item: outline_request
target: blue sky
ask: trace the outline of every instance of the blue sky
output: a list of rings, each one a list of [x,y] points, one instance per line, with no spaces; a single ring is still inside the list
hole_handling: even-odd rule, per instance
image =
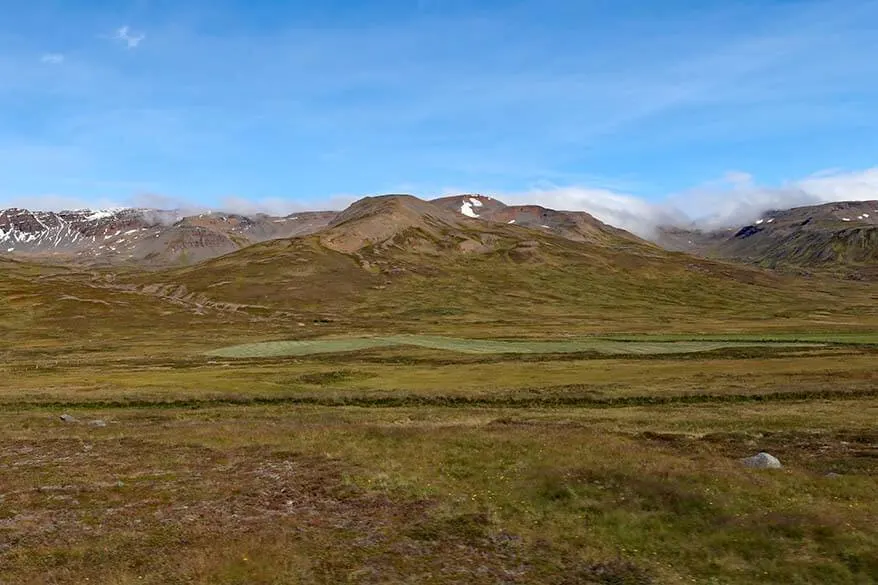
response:
[[[409,191],[426,197],[456,191],[491,193],[512,200],[536,199],[560,207],[646,209],[672,206],[699,215],[728,200],[784,202],[810,198],[878,197],[878,2],[861,0],[808,1],[412,0],[288,2],[229,0],[194,2],[161,0],[103,3],[82,0],[14,2],[0,2],[0,205],[47,207],[139,203],[281,208],[338,206],[360,195]]]

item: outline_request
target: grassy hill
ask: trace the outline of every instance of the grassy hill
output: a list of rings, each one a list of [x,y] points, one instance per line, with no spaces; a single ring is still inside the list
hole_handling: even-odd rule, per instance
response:
[[[83,348],[113,340],[165,354],[183,347],[206,349],[271,338],[295,338],[364,332],[449,334],[453,336],[551,337],[603,333],[707,333],[865,330],[878,322],[876,290],[867,283],[785,277],[763,270],[669,252],[617,230],[602,230],[600,241],[574,241],[541,229],[471,218],[407,195],[363,199],[338,216],[326,229],[307,236],[264,242],[187,268],[150,272],[129,268],[88,269],[31,264],[4,259],[0,263],[0,325],[7,333],[3,347],[20,349],[40,338],[60,346],[73,343]]]
[[[189,298],[205,303],[228,303],[244,310],[302,315],[319,314],[328,319],[382,328],[439,330],[469,325],[499,328],[521,322],[545,331],[560,327],[579,331],[723,329],[745,322],[768,329],[799,323],[854,324],[876,316],[871,287],[820,280],[802,281],[743,266],[696,258],[685,254],[665,251],[631,236],[608,229],[599,243],[575,241],[541,230],[468,218],[409,196],[390,196],[362,200],[345,212],[326,230],[309,236],[263,243],[192,267],[148,276],[168,287],[180,287]],[[148,279],[133,279],[143,287]]]

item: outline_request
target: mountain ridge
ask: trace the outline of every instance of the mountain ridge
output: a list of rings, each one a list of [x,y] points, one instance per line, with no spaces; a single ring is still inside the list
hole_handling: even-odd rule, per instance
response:
[[[666,248],[705,257],[734,261],[803,275],[826,274],[855,279],[878,280],[878,200],[838,202],[767,211],[754,222],[724,229],[707,231],[678,228],[664,228],[658,240]]]
[[[219,212],[210,212],[187,216],[178,211],[143,208],[122,208],[105,210],[35,211],[18,208],[0,210],[0,254],[10,254],[31,259],[66,262],[71,261],[90,264],[114,264],[129,263],[148,266],[161,266],[192,263],[234,251],[250,244],[271,239],[309,233],[326,225],[335,212],[303,212],[283,217],[275,217],[262,214],[244,215]]]
[[[261,242],[320,233],[323,245],[348,254],[404,230],[411,230],[412,242],[423,250],[446,250],[450,242],[441,242],[434,221],[462,229],[479,229],[479,224],[514,226],[600,246],[647,246],[800,274],[828,274],[847,278],[878,279],[878,201],[840,202],[768,211],[753,223],[715,230],[679,227],[663,227],[653,243],[602,222],[584,211],[560,211],[537,205],[508,205],[488,195],[464,194],[425,200],[410,195],[394,194],[362,198],[342,211],[309,211],[280,216],[211,212],[188,215],[178,211],[137,208],[44,212],[15,208],[0,210],[0,256],[58,263],[72,262],[87,265],[129,265],[153,268],[193,265]],[[463,235],[455,242],[472,252],[491,249],[491,243]],[[375,206],[393,206],[392,213],[375,214]],[[360,222],[357,230],[342,229],[344,223]]]
[[[453,322],[460,319],[536,319],[581,318],[597,323],[618,318],[609,315],[629,312],[644,320],[669,320],[742,311],[757,314],[798,311],[798,284],[763,270],[666,251],[627,234],[608,231],[603,242],[570,240],[550,231],[468,217],[411,196],[385,196],[361,200],[325,230],[304,236],[262,242],[199,264],[127,279],[129,285],[179,291],[178,295],[216,306],[222,304],[276,313],[319,312],[331,319],[346,319],[355,314],[359,320]]]

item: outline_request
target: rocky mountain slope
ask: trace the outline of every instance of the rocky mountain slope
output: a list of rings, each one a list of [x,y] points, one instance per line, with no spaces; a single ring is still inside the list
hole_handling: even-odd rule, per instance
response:
[[[192,335],[210,325],[218,336],[224,326],[271,328],[278,331],[387,331],[451,333],[462,329],[518,335],[524,326],[557,336],[576,332],[733,330],[742,322],[766,330],[796,324],[862,323],[875,316],[874,288],[863,283],[785,277],[760,269],[668,251],[596,222],[593,226],[601,241],[575,241],[546,229],[470,217],[453,208],[407,196],[386,196],[362,199],[328,221],[326,227],[306,235],[268,240],[184,267],[156,267],[146,270],[66,263],[35,263],[14,253],[0,258],[0,321],[30,330],[41,329],[48,340],[89,331],[123,337],[136,323],[148,327],[173,327]],[[237,236],[240,228],[228,220],[195,216],[196,227]],[[163,228],[181,230],[189,224],[178,220]]]
[[[9,209],[0,211],[0,256],[94,265],[121,264],[158,267],[192,265],[266,241],[320,233],[320,242],[328,248],[344,253],[357,252],[364,244],[386,242],[385,235],[410,230],[421,233],[418,245],[435,251],[461,245],[470,251],[492,246],[472,238],[444,241],[435,226],[436,222],[459,229],[494,229],[487,226],[513,226],[572,241],[620,249],[629,248],[637,250],[656,247],[632,234],[602,223],[586,212],[552,210],[538,205],[508,205],[489,196],[466,194],[425,201],[409,196],[367,198],[343,211],[302,212],[279,218],[262,214],[248,216],[216,212],[184,216],[177,212],[144,209],[50,212]],[[663,248],[709,258],[728,260],[802,274],[818,273],[869,280],[878,278],[878,201],[838,203],[767,212],[753,224],[712,231],[681,228],[662,228],[656,242]],[[394,208],[386,213],[376,213],[388,205]]]
[[[707,231],[666,228],[658,241],[667,248],[708,257],[733,260],[770,268],[802,273],[825,273],[857,279],[878,279],[878,201],[842,202],[765,212],[760,219],[751,224],[722,230]]]
[[[144,209],[86,210],[49,212],[12,209],[0,210],[0,254],[34,260],[65,261],[74,260],[86,264],[189,265],[225,254],[255,243],[309,234],[347,222],[359,209],[355,206],[345,212],[329,211],[298,212],[281,218],[263,214],[245,215],[218,212],[189,215],[174,211]],[[432,200],[430,210],[420,209],[427,215],[442,215],[443,221],[454,222],[453,218],[472,219],[532,228],[576,241],[599,243],[643,241],[626,232],[601,223],[585,212],[558,211],[535,205],[509,206],[493,198],[480,195],[461,195]],[[397,220],[405,222],[402,216],[384,217],[385,229],[395,229]],[[358,244],[338,241],[337,245],[343,247]],[[334,236],[330,233],[325,236],[331,240]]]
[[[776,314],[801,315],[825,305],[830,296],[814,290],[799,290],[803,284],[757,269],[670,252],[598,223],[602,241],[575,241],[546,230],[470,217],[446,205],[406,196],[385,196],[362,199],[340,214],[326,229],[306,236],[268,241],[186,268],[173,269],[126,281],[126,285],[141,290],[173,291],[175,300],[297,319],[299,315],[319,313],[329,321],[371,324],[393,322],[453,323],[538,321],[544,325],[572,320],[600,329],[604,323],[625,321],[630,328],[639,323],[671,322],[676,327],[691,319],[721,320],[733,315],[764,319]]]
[[[206,213],[184,217],[179,212],[147,209],[83,210],[55,212],[30,211],[23,209],[0,210],[0,253],[23,258],[62,261],[73,260],[96,264],[131,263],[152,265],[189,264],[230,252],[260,241],[309,233],[322,228],[335,216],[335,212],[305,212],[283,217],[273,217],[265,215],[246,216],[223,213]]]

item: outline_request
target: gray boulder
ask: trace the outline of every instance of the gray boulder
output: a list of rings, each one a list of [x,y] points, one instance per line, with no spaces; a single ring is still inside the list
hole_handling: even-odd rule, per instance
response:
[[[66,423],[72,423],[77,422],[77,419],[72,416],[68,414],[63,414],[60,416],[60,420]]]
[[[89,422],[89,425],[93,427],[106,427],[107,425],[106,421],[100,419],[96,419]]]
[[[779,469],[783,467],[780,461],[775,457],[765,452],[761,452],[754,456],[742,459],[742,463],[747,467],[757,469]]]

